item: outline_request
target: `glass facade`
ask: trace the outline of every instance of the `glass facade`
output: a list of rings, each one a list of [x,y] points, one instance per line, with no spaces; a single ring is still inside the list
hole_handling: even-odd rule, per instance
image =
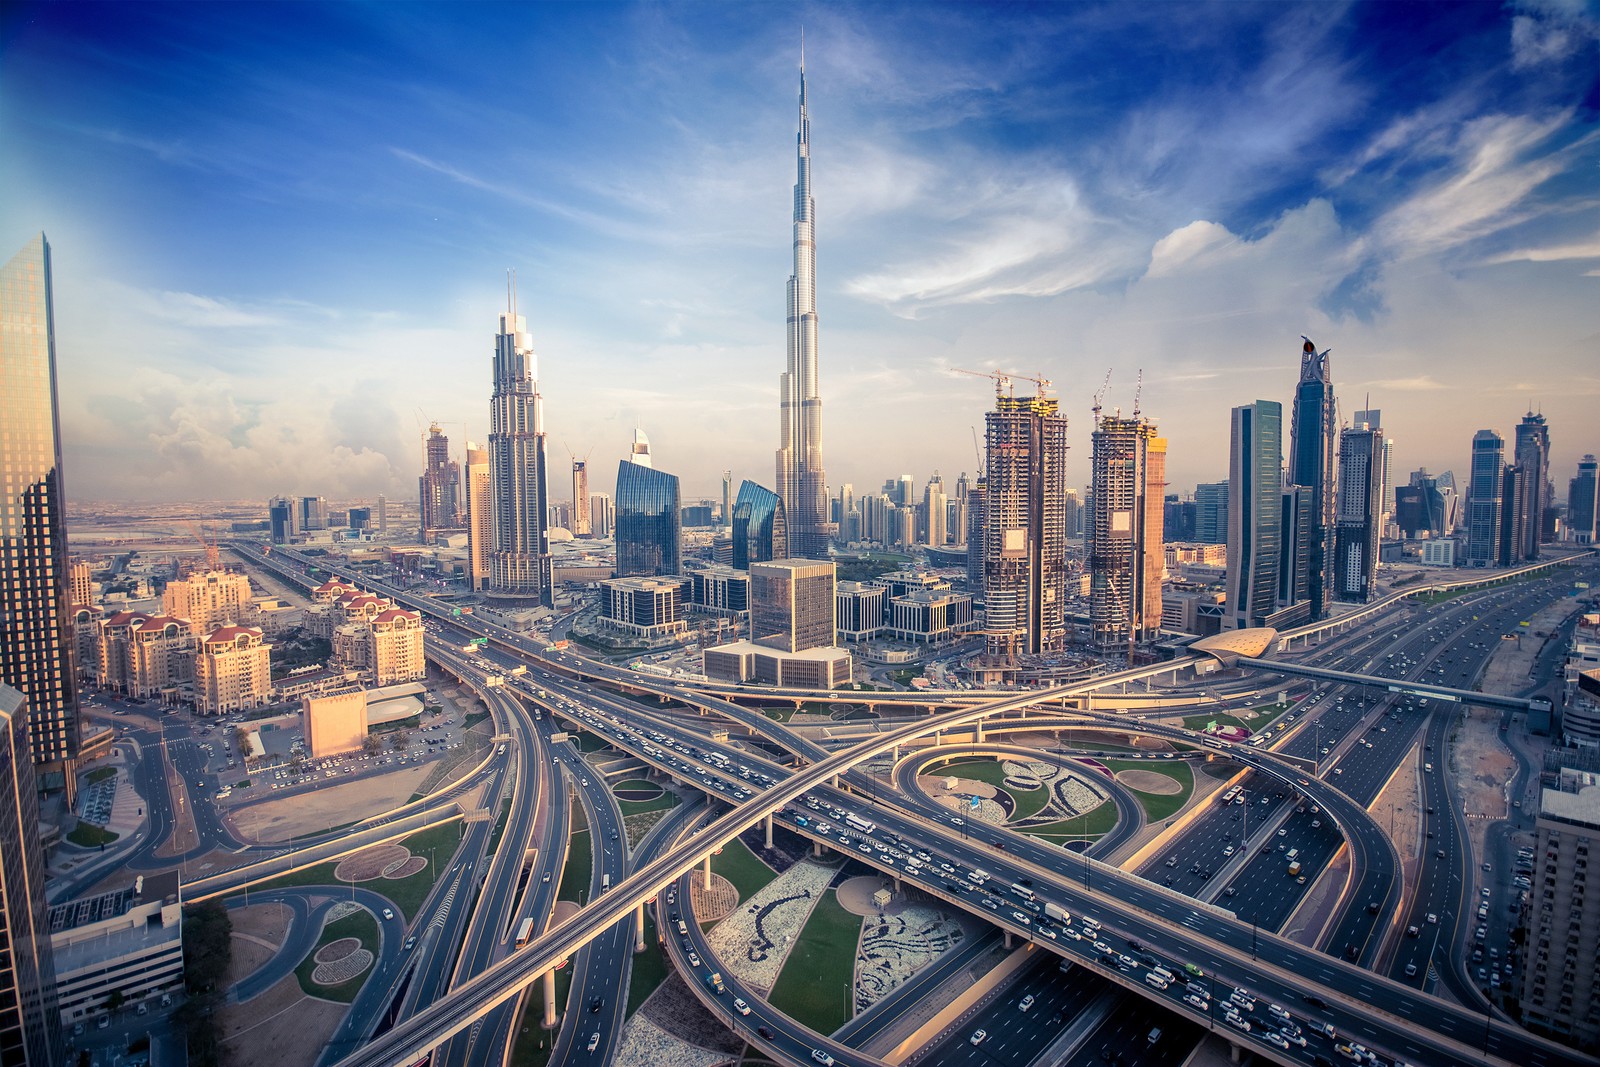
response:
[[[625,460],[620,462],[617,480],[615,519],[616,565],[616,577],[674,575],[682,572],[682,538],[679,481],[675,476]]]
[[[748,569],[752,563],[787,558],[789,554],[786,516],[784,506],[777,494],[749,480],[745,480],[741,485],[733,510],[732,536],[733,566],[741,570]]]
[[[493,512],[493,549],[489,557],[488,595],[553,606],[552,569],[547,526],[548,503],[546,437],[542,427],[542,402],[537,383],[537,357],[533,352],[524,317],[510,309],[500,317],[493,363],[493,386],[488,454]]]
[[[74,789],[68,762],[78,755],[80,741],[78,697],[75,688],[68,607],[68,562],[58,422],[49,245],[41,233],[0,270],[0,441],[0,679],[27,697],[31,743],[40,787]]]
[[[1228,628],[1246,628],[1263,625],[1274,612],[1279,591],[1280,544],[1283,498],[1281,474],[1282,450],[1282,407],[1278,402],[1259,400],[1253,404],[1233,408],[1230,456],[1228,563],[1226,583]]]
[[[751,642],[789,652],[833,646],[835,631],[835,596],[836,568],[833,563],[792,559],[755,563],[750,568]]]
[[[1310,339],[1305,339],[1302,350],[1300,380],[1296,391],[1292,419],[1289,472],[1291,484],[1305,486],[1311,490],[1312,512],[1309,529],[1310,553],[1307,587],[1313,620],[1325,615],[1332,587],[1332,530],[1335,522],[1334,465],[1335,461],[1337,421],[1328,351],[1318,353]]]

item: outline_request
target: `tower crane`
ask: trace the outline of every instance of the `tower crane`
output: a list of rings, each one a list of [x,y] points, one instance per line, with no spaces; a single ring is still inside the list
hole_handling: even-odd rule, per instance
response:
[[[198,523],[192,520],[185,520],[185,525],[204,550],[208,571],[214,571],[220,568],[220,552],[214,532],[210,540],[206,538],[204,528]]]
[[[1052,384],[1051,380],[1019,374],[978,371],[959,368],[949,368],[953,372],[988,378],[995,382],[995,393],[996,397],[1013,395],[1013,380],[1021,380],[1031,382],[1040,388],[1041,393],[1048,390]]]
[[[1093,405],[1092,409],[1096,425],[1098,425],[1100,413],[1102,409],[1102,401],[1105,394],[1108,390],[1114,368],[1109,368],[1101,386],[1093,395]]]
[[[1140,400],[1142,393],[1142,367],[1138,371],[1132,411],[1133,417],[1136,421],[1140,414]]]

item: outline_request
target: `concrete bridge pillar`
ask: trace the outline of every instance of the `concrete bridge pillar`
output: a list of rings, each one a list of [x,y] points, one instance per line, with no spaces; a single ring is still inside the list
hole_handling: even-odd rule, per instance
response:
[[[983,727],[981,720],[974,723],[974,743],[981,744],[984,742]]]
[[[774,846],[773,833],[773,815],[769,812],[764,819],[765,837],[765,847],[771,850]]]
[[[1008,929],[1004,931],[1003,938],[1003,947],[1007,950],[1013,949],[1013,933]]]
[[[635,953],[643,953],[646,947],[645,934],[645,922],[644,905],[642,901],[637,905],[635,914],[636,928],[636,938]]]
[[[709,891],[712,885],[712,876],[711,857],[708,853],[704,861],[703,886],[705,890]]]
[[[556,1003],[555,992],[555,972],[553,968],[544,972],[542,985],[543,991],[544,1009],[543,1028],[548,1029],[554,1029],[558,1023],[555,1007]]]
[[[903,884],[900,876],[896,875],[893,879],[894,891],[897,896],[903,894]]]
[[[1241,1063],[1243,1059],[1243,1055],[1244,1051],[1240,1045],[1230,1041],[1229,1048],[1230,1062],[1236,1064]]]
[[[897,762],[900,758],[900,744],[895,744],[892,749],[892,761]]]
[[[824,848],[820,841],[813,841],[812,844],[814,857],[821,858],[824,854]]]

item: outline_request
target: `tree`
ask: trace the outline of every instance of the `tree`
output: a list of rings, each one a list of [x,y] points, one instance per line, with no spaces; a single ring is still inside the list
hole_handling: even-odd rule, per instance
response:
[[[368,755],[376,755],[381,751],[382,745],[382,739],[377,735],[369,733],[363,737],[362,747],[364,752]]]
[[[401,729],[394,732],[390,738],[390,745],[392,750],[396,752],[400,752],[409,747],[410,741],[409,731]]]

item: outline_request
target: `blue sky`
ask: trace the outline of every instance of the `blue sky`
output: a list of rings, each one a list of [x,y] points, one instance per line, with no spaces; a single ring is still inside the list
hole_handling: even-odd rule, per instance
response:
[[[715,494],[723,468],[770,485],[777,437],[800,27],[804,22],[813,134],[826,466],[834,485],[971,470],[989,385],[948,368],[1003,369],[1050,378],[1070,419],[1078,480],[1087,482],[1091,398],[1111,370],[1106,405],[1129,408],[1142,369],[1142,405],[1167,435],[1172,489],[1226,477],[1229,408],[1258,398],[1290,400],[1302,332],[1330,349],[1342,413],[1381,407],[1400,469],[1464,470],[1471,434],[1540,408],[1550,420],[1559,496],[1580,453],[1600,451],[1600,23],[1594,4],[1542,1],[1506,4],[337,4],[9,4],[0,18],[0,245],[13,250],[42,228],[54,244],[59,375],[69,494],[80,499],[262,498],[280,492],[344,498],[414,494],[425,423],[437,419],[456,443],[486,435],[492,337],[511,268],[538,353],[552,455],[590,457],[593,487],[604,491],[637,423],[689,497]]]

